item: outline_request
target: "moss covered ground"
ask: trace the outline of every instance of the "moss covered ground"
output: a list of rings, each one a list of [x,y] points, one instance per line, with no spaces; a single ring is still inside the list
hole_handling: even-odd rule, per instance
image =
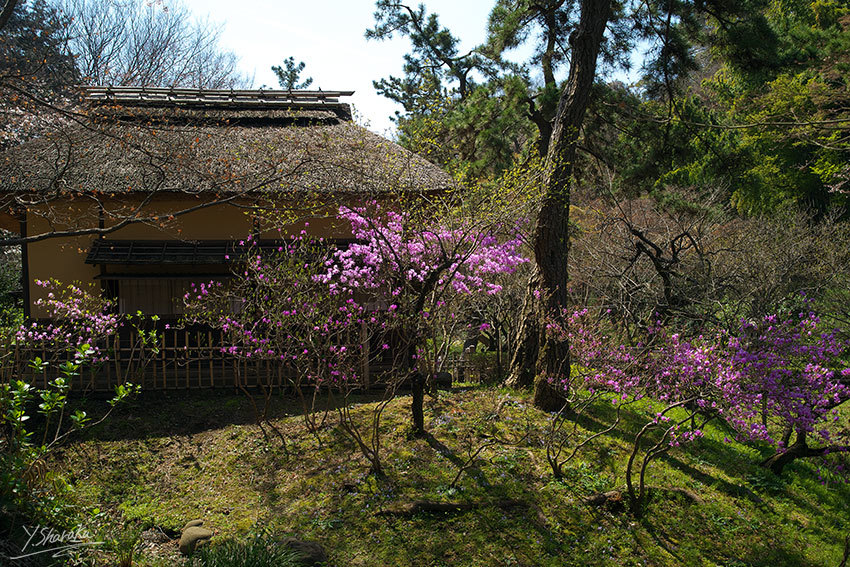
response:
[[[850,486],[823,474],[813,462],[795,462],[779,478],[756,464],[769,451],[724,440],[730,433],[718,423],[708,425],[705,438],[674,450],[649,466],[649,485],[683,489],[699,499],[657,490],[641,520],[614,506],[592,507],[581,501],[589,495],[621,487],[631,441],[648,414],[639,407],[626,412],[622,427],[588,445],[566,466],[564,479],[555,481],[547,463],[544,442],[550,416],[531,407],[527,393],[484,387],[442,393],[426,400],[427,438],[412,438],[408,424],[409,397],[401,395],[388,404],[381,423],[385,477],[367,475],[368,464],[339,426],[334,412],[319,431],[308,431],[295,403],[278,399],[273,407],[274,422],[287,438],[287,453],[277,439],[266,440],[255,424],[248,399],[240,396],[189,397],[184,394],[136,400],[85,439],[74,441],[59,456],[53,466],[74,486],[73,498],[91,524],[126,530],[159,528],[170,534],[190,519],[203,518],[219,540],[263,532],[320,541],[335,565],[368,566],[604,566],[839,566],[850,521]],[[579,431],[599,431],[611,416],[611,407],[601,406],[579,420]],[[135,565],[173,565],[175,556],[141,552],[137,554]],[[449,512],[410,511],[409,504],[422,501],[460,504]],[[367,424],[376,403],[364,397],[355,410],[355,419]],[[469,455],[494,438],[499,438],[470,461]],[[471,464],[453,485],[461,465]],[[101,552],[98,560],[108,562],[108,553]]]

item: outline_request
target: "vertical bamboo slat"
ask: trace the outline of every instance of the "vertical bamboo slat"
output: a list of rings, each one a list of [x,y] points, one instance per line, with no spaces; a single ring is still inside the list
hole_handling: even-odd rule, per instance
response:
[[[202,334],[199,330],[195,335],[196,347],[197,358],[198,376],[198,388],[204,388],[203,379],[203,360],[202,339],[201,341]]]
[[[190,369],[189,346],[189,338],[188,331],[184,331],[184,345],[183,352],[185,359],[185,384],[187,389],[191,388],[190,387]]]
[[[215,387],[214,374],[214,355],[212,337],[212,333],[208,331],[207,335],[208,339],[208,350],[210,387]]]
[[[114,353],[115,375],[116,373],[115,380],[116,384],[120,384],[121,380],[120,357],[120,341],[117,333],[114,337],[113,346],[114,344]],[[107,386],[111,388],[112,384],[110,384]]]
[[[158,377],[158,373],[157,371],[158,367],[156,358],[152,358],[153,378],[152,376],[153,384],[153,388],[157,390]]]
[[[160,358],[161,356],[162,382],[162,388],[167,390],[166,364],[166,342],[165,333],[163,332],[161,339]]]

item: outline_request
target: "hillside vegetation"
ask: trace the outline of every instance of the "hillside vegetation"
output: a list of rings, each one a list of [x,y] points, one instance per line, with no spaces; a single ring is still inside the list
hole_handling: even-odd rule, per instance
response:
[[[634,435],[647,416],[640,408],[625,412],[623,427],[586,445],[566,467],[563,480],[554,481],[542,446],[551,416],[533,408],[525,393],[479,386],[425,400],[429,436],[411,439],[406,395],[391,401],[384,414],[385,478],[367,475],[368,464],[338,426],[334,413],[314,436],[297,416],[285,417],[295,407],[276,406],[274,422],[288,438],[288,457],[278,445],[267,443],[252,421],[247,399],[238,397],[180,400],[142,400],[123,408],[110,424],[66,448],[53,465],[75,485],[77,502],[88,510],[90,524],[111,535],[157,528],[172,534],[190,519],[201,518],[216,532],[212,544],[258,532],[317,540],[327,549],[331,565],[506,565],[551,566],[574,565],[837,566],[841,562],[850,514],[850,486],[823,478],[812,462],[793,462],[780,477],[756,465],[765,453],[724,439],[732,434],[718,423],[707,427],[703,438],[651,463],[647,477],[653,488],[647,513],[639,521],[627,513],[615,494],[600,506],[584,501],[591,496],[624,486],[624,468]],[[147,545],[142,537],[137,544],[137,565],[171,565],[180,561],[175,542]],[[613,410],[603,404],[579,420],[579,427],[588,431],[601,429]],[[375,404],[365,399],[355,408],[355,419],[365,419]],[[113,564],[115,555],[104,549],[96,552],[100,564]],[[486,443],[492,443],[471,460],[470,456]],[[455,503],[440,511],[437,503]]]

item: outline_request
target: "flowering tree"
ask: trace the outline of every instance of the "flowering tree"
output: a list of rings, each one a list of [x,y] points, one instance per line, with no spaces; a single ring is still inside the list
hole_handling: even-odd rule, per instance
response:
[[[357,293],[367,293],[385,303],[385,311],[395,313],[393,328],[401,354],[401,378],[410,380],[412,388],[412,419],[415,434],[424,434],[424,384],[426,379],[417,364],[427,336],[435,336],[429,329],[439,317],[456,317],[451,310],[452,300],[457,296],[500,293],[501,287],[494,279],[497,274],[511,272],[527,260],[519,251],[521,242],[514,227],[473,220],[468,216],[457,218],[452,222],[449,215],[439,220],[434,219],[435,209],[429,209],[429,217],[406,211],[383,210],[376,202],[363,207],[340,207],[339,216],[350,223],[356,242],[334,253],[322,278],[329,286],[331,293],[351,298]],[[497,236],[500,230],[510,235],[505,240]]]
[[[346,390],[359,383],[364,355],[361,329],[368,319],[378,324],[374,316],[369,317],[365,307],[351,298],[344,300],[331,296],[328,285],[315,276],[331,253],[323,241],[309,239],[304,231],[274,248],[263,247],[251,236],[240,242],[240,262],[230,286],[215,282],[195,284],[185,296],[187,321],[207,324],[224,331],[226,339],[221,351],[237,358],[272,361],[283,366],[286,383],[304,403],[304,417],[308,428],[315,433],[319,424],[315,419],[314,410],[319,393],[333,388]],[[238,384],[254,405],[257,422],[266,437],[268,428],[278,436],[286,450],[285,437],[268,418],[269,406],[277,384],[271,376],[258,376],[257,381],[262,393],[262,405],[258,404],[249,390],[246,376],[239,376]]]
[[[561,468],[585,443],[617,426],[621,406],[643,399],[654,413],[637,434],[626,468],[626,482],[632,513],[642,515],[647,497],[646,474],[650,462],[674,448],[702,437],[705,423],[719,417],[737,432],[739,441],[769,443],[778,451],[761,464],[780,474],[784,465],[797,458],[826,456],[850,451],[847,427],[840,426],[837,408],[850,397],[849,369],[844,358],[850,349],[837,330],[823,331],[818,317],[811,312],[783,318],[773,314],[757,322],[744,322],[735,334],[725,331],[688,340],[659,326],[651,329],[646,342],[630,349],[614,344],[584,309],[563,317],[570,325],[563,330],[556,321],[548,324],[546,332],[563,334],[570,344],[573,367],[570,379],[552,383],[566,401],[564,409],[554,415],[546,453],[556,478],[561,476]],[[617,405],[616,418],[606,430],[582,438],[575,427],[567,426],[568,417],[603,399]],[[793,444],[788,444],[792,434],[797,436]],[[817,439],[817,446],[810,446],[810,439]]]
[[[122,325],[122,317],[114,312],[114,303],[73,284],[62,286],[57,280],[37,280],[35,284],[48,290],[47,297],[37,300],[36,305],[44,307],[50,315],[49,321],[43,323],[34,321],[19,328],[14,338],[20,344],[59,356],[69,352],[75,352],[77,348],[84,344],[90,345],[89,354],[91,362],[99,362],[105,360],[106,354],[99,344],[101,338],[115,334]]]
[[[726,397],[733,414],[728,419],[743,438],[766,440],[778,450],[761,464],[780,474],[785,465],[797,458],[818,457],[850,451],[850,433],[846,425],[841,427],[838,407],[850,398],[850,369],[847,362],[850,344],[837,329],[824,330],[819,317],[811,311],[783,318],[775,315],[767,316],[757,322],[744,322],[737,336],[729,340],[729,356],[740,376],[736,389]],[[789,444],[792,434],[795,440]]]

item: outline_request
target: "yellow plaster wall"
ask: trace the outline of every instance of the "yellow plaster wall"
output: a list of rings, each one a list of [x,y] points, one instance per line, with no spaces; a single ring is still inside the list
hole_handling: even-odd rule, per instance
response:
[[[302,230],[306,231],[307,235],[313,238],[325,238],[329,239],[338,238],[351,238],[351,232],[346,223],[341,221],[328,215],[314,216],[300,218],[293,222],[284,224],[280,229],[265,226],[260,235],[261,239],[267,239],[288,238],[293,235],[299,235]]]
[[[80,282],[85,285],[94,283],[94,277],[98,272],[98,268],[84,262],[94,236],[64,238],[52,238],[28,244],[27,249],[29,269],[29,290],[32,316],[36,318],[49,317],[48,311],[36,305],[37,300],[46,298],[47,291],[42,287],[35,285],[35,280],[46,280],[54,278],[64,283]],[[75,222],[91,216],[91,210],[86,206],[69,205],[62,210],[53,211],[60,217],[68,214],[69,223],[52,223],[35,209],[27,212],[27,235],[35,235],[60,230],[80,228]],[[96,290],[100,289],[96,283]]]
[[[251,233],[253,222],[246,209],[229,204],[218,204],[170,219],[164,219],[154,224],[130,224],[106,236],[111,239],[146,239],[151,240],[170,239],[193,240],[227,240],[243,238]],[[167,215],[172,212],[203,204],[203,199],[193,197],[163,196],[144,208],[144,216]],[[114,207],[126,208],[135,204],[132,200],[124,199],[114,201]],[[105,226],[113,226],[118,220],[113,220],[106,216]]]
[[[239,240],[252,233],[254,222],[247,209],[229,204],[219,204],[154,224],[132,224],[108,234],[105,238],[128,240],[132,239],[145,240],[178,239],[183,240]],[[34,280],[55,278],[64,283],[79,282],[85,284],[94,283],[97,290],[101,287],[94,278],[101,272],[99,266],[85,264],[85,258],[95,236],[67,238],[52,238],[28,245],[31,312],[34,318],[48,317],[48,313],[34,304],[38,299],[46,297],[46,290],[34,284]],[[56,217],[66,218],[66,222],[49,224],[36,209],[29,212],[27,218],[27,233],[31,235],[63,229],[97,226],[98,213],[94,206],[70,201],[64,205],[52,205]],[[302,217],[280,229],[266,229],[261,232],[261,238],[285,238],[302,230],[305,222],[309,222],[308,233],[311,237],[346,238],[351,236],[346,224],[334,218],[335,208]],[[164,214],[202,203],[200,198],[175,196],[161,196],[144,208],[144,216]],[[123,196],[113,199],[111,208],[124,212],[140,202],[140,198]],[[105,215],[104,226],[110,226],[117,222]],[[137,267],[133,271],[145,273],[151,268]]]

